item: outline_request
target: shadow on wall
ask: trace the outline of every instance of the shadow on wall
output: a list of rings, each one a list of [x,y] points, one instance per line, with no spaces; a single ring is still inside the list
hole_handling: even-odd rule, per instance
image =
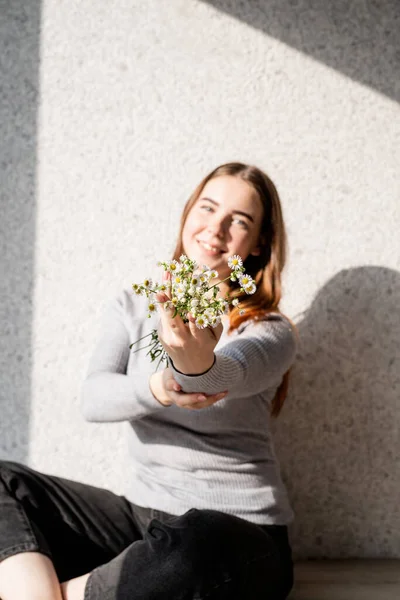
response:
[[[1,240],[0,269],[1,302],[0,307],[0,431],[0,457],[26,462],[28,452],[32,357],[31,343],[32,331],[32,304],[35,233],[35,204],[38,88],[39,82],[40,1],[0,0],[0,190],[1,208],[0,231]]]
[[[293,373],[289,396],[276,426],[275,438],[283,476],[288,488],[296,516],[292,532],[293,550],[296,558],[331,557],[400,557],[400,511],[399,507],[400,451],[400,273],[381,267],[361,267],[341,271],[320,290],[309,309],[298,324],[300,343],[298,358]]]
[[[202,0],[223,12],[227,13],[255,28],[342,73],[353,80],[369,86],[397,101],[400,101],[400,20],[400,4],[397,0],[321,0]]]

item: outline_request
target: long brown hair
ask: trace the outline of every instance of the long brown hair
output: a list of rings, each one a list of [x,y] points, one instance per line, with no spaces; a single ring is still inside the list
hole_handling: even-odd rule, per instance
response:
[[[184,252],[182,241],[183,228],[189,213],[208,181],[219,176],[236,176],[250,184],[257,192],[263,207],[263,216],[260,233],[260,254],[256,256],[250,254],[244,262],[245,272],[252,276],[257,286],[257,291],[251,296],[241,293],[236,283],[228,281],[231,297],[240,299],[241,307],[245,308],[245,314],[240,315],[238,307],[231,307],[229,315],[230,326],[229,333],[238,328],[240,324],[249,319],[259,320],[265,317],[270,312],[280,312],[279,307],[282,292],[281,279],[281,273],[285,265],[287,253],[287,238],[283,218],[281,204],[277,190],[271,179],[257,167],[237,162],[232,162],[220,166],[215,169],[202,180],[189,198],[183,210],[177,244],[172,258],[178,260]],[[288,392],[290,369],[285,374],[272,402],[271,409],[272,416],[277,417],[280,412]]]

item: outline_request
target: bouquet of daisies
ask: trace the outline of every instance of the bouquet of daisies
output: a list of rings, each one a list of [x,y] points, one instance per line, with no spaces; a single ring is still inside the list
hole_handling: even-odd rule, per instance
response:
[[[135,295],[148,297],[148,318],[156,312],[158,303],[155,299],[155,295],[160,292],[168,293],[170,299],[162,303],[165,310],[173,310],[173,317],[179,315],[186,324],[189,320],[188,313],[192,315],[198,328],[217,327],[221,321],[221,316],[228,313],[230,304],[239,308],[240,315],[245,312],[239,305],[239,298],[231,299],[228,292],[224,298],[217,298],[219,290],[218,283],[214,283],[218,276],[218,272],[204,265],[200,268],[197,263],[186,256],[181,255],[179,262],[175,260],[157,263],[159,267],[163,267],[165,272],[170,274],[170,279],[160,284],[149,279],[145,279],[141,284],[132,283],[132,288]],[[243,261],[239,255],[234,255],[228,259],[228,264],[231,270],[230,276],[226,278],[239,283],[241,292],[252,295],[257,289],[252,277],[244,273]],[[162,361],[167,361],[167,355],[159,340],[157,330],[155,329],[129,346],[131,347],[150,336],[150,343],[143,348],[138,348],[135,352],[146,348],[150,348],[147,353],[153,361],[159,358],[157,368]]]

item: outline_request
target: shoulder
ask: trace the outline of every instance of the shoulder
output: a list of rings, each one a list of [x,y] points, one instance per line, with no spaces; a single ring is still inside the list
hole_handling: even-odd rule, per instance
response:
[[[135,293],[132,287],[126,282],[111,300],[110,304],[117,308],[125,314],[135,318],[147,318],[149,300],[146,296]],[[149,279],[154,282],[156,282],[157,276],[157,272],[154,267],[146,270],[150,272]]]
[[[248,320],[241,324],[236,331],[237,340],[251,338],[268,348],[278,348],[289,358],[294,359],[298,346],[298,338],[296,328],[287,317],[279,312],[271,312],[262,317]],[[235,336],[234,331],[231,336]]]
[[[133,291],[126,288],[123,288],[111,299],[108,305],[108,313],[117,316],[121,319],[127,319],[128,321],[131,319],[141,319],[147,317],[147,299],[141,296],[135,295]]]
[[[261,334],[273,330],[280,330],[283,332],[291,333],[295,339],[296,335],[294,326],[286,316],[279,312],[271,312],[267,314],[259,317],[252,318],[244,322],[237,328],[236,333],[238,335],[242,334],[244,331]]]

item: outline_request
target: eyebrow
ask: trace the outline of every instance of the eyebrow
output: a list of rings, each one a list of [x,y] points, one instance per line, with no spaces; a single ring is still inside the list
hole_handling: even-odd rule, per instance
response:
[[[252,222],[254,223],[254,218],[249,214],[245,212],[238,210],[233,210],[234,215],[235,214],[238,214],[246,217]],[[204,201],[202,200],[206,200],[210,202],[216,206],[219,206],[219,203],[212,199],[207,197],[202,197],[198,200]]]

